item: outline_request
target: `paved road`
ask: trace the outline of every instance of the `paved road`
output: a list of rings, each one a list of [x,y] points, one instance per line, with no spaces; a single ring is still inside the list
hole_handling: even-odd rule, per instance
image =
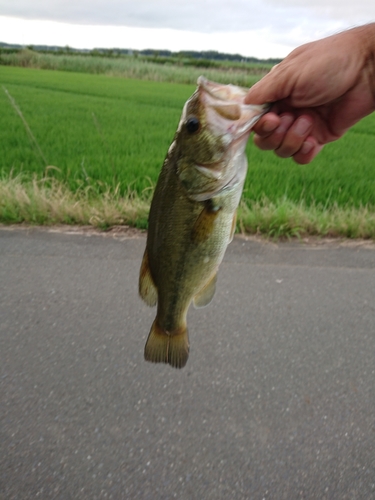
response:
[[[0,230],[0,359],[1,363],[0,454],[0,499],[163,499],[278,499],[375,499],[375,249],[334,245],[273,244],[234,239],[222,265],[215,300],[206,309],[189,311],[191,354],[187,366],[182,371],[143,362],[143,347],[155,312],[137,298],[137,276],[145,241],[144,237],[130,238],[60,234],[37,230],[4,230]]]

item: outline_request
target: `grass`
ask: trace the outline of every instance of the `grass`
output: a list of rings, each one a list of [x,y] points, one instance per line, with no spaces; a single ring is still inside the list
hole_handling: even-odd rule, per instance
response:
[[[359,208],[347,207],[341,207],[334,205],[327,208],[317,205],[307,206],[303,200],[297,204],[285,198],[273,203],[266,199],[259,202],[247,203],[243,201],[240,206],[238,218],[240,231],[245,234],[251,234],[266,235],[272,238],[289,238],[309,236],[337,237],[371,239],[375,239],[375,211],[363,206]]]
[[[36,177],[27,179],[23,176],[10,176],[0,180],[0,221],[10,224],[23,223],[42,225],[67,224],[90,225],[104,230],[113,226],[128,225],[142,229],[146,229],[149,206],[152,190],[145,191],[142,196],[130,191],[126,196],[120,196],[118,191],[109,189],[100,195],[88,188],[73,191],[64,183],[52,178],[37,179]],[[318,206],[306,206],[303,201],[297,204],[284,199],[275,204],[264,198],[261,202],[241,203],[238,215],[238,228],[242,233],[264,235],[274,238],[289,237],[301,237],[309,235],[355,238],[375,238],[375,213],[366,208],[354,209],[335,206],[325,210]]]
[[[9,223],[22,221],[40,224],[66,223],[91,224],[103,227],[121,223],[145,227],[149,200],[165,155],[174,135],[183,104],[193,91],[196,85],[144,81],[81,73],[50,71],[0,66],[0,142],[2,149],[0,160],[0,221]],[[374,168],[375,144],[371,136],[375,126],[375,116],[371,115],[355,126],[343,139],[327,146],[312,164],[305,166],[296,165],[290,160],[279,159],[272,152],[261,152],[249,142],[248,149],[249,167],[239,219],[239,228],[246,232],[266,234],[276,237],[312,234],[375,238],[375,181]]]
[[[151,191],[145,192],[143,196],[136,195],[131,191],[125,196],[119,196],[118,191],[110,189],[99,195],[89,188],[73,191],[64,183],[52,178],[37,179],[34,175],[32,179],[21,175],[14,177],[10,175],[6,178],[0,179],[0,221],[7,223],[25,223],[42,225],[69,224],[90,225],[100,228],[105,229],[115,225],[129,225],[142,229],[146,228],[148,212],[151,196]]]
[[[103,74],[111,76],[152,81],[170,82],[195,85],[197,78],[203,72],[208,79],[219,82],[228,83],[228,77],[231,83],[248,87],[269,71],[272,65],[251,63],[242,63],[225,61],[221,62],[215,61],[185,60],[177,61],[171,58],[150,58],[144,57],[122,56],[116,58],[90,55],[52,54],[41,53],[26,49],[21,51],[9,53],[0,53],[0,64],[28,68],[43,69],[96,74]],[[202,64],[210,63],[208,67],[202,67]],[[152,61],[159,59],[159,63]]]
[[[46,167],[53,167],[55,178],[68,183],[72,190],[89,185],[100,193],[119,185],[120,193],[127,193],[129,186],[139,193],[150,186],[150,178],[154,182],[175,131],[178,118],[187,95],[192,93],[194,86],[168,85],[164,83],[117,79],[109,77],[0,67],[0,109],[0,143],[6,145],[0,158],[0,169],[4,172],[44,174]],[[46,161],[45,163],[29,136],[23,123],[2,87],[4,87],[16,102],[34,135]]]

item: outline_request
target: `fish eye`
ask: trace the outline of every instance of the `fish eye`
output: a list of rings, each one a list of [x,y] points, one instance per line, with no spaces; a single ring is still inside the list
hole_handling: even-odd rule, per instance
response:
[[[185,124],[185,125],[187,132],[191,134],[196,132],[199,130],[200,126],[200,122],[198,118],[194,116],[192,116],[188,118]]]

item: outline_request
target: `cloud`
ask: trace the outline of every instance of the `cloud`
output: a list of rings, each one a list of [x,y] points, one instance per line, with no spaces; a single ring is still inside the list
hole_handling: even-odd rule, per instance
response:
[[[323,19],[328,20],[344,21],[345,25],[355,25],[367,23],[375,21],[375,4],[374,0],[359,0],[355,1],[331,0],[282,0],[282,5],[287,8],[301,8],[307,10]],[[263,0],[266,4],[274,6],[280,6],[280,0]]]
[[[375,19],[375,0],[358,0],[354,3],[340,0],[57,0],[0,0],[0,11],[4,19],[24,19],[14,26],[12,35],[8,37],[11,22],[6,20],[0,28],[0,41],[16,43],[43,44],[61,44],[61,40],[66,40],[63,44],[85,48],[114,46],[140,48],[167,48],[171,50],[219,50],[223,52],[233,52],[260,57],[282,57],[295,47],[303,43],[326,36],[349,27]]]
[[[61,23],[52,21],[32,21],[0,16],[0,25],[1,41],[26,45],[51,45],[64,46],[68,45],[75,48],[90,49],[97,47],[108,48],[129,48],[141,50],[147,48],[177,50],[216,50],[221,52],[234,53],[261,58],[278,57],[283,57],[294,48],[278,42],[274,44],[270,32],[266,29],[231,33],[224,36],[220,33],[203,33],[181,30],[146,28],[136,28],[120,26],[97,26]]]
[[[11,16],[31,19],[48,20],[88,25],[120,25],[133,27],[152,28],[164,28],[206,33],[244,31],[269,27],[280,31],[290,28],[296,21],[306,3],[298,0],[272,0],[268,1],[248,0],[123,0],[0,0],[0,11],[3,16]]]

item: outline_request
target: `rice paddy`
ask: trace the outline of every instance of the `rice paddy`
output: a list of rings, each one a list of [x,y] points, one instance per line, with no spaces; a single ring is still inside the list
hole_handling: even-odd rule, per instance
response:
[[[146,227],[148,203],[165,155],[172,140],[184,102],[194,91],[195,85],[168,81],[146,80],[72,71],[51,71],[0,65],[0,222],[25,222],[50,224],[59,222],[92,223],[104,227],[121,222]],[[311,164],[304,166],[297,165],[291,160],[278,159],[272,152],[260,152],[249,140],[248,146],[249,170],[245,186],[238,227],[244,231],[275,236],[313,234],[374,238],[375,177],[374,172],[375,142],[373,138],[375,116],[371,115],[352,128],[344,138],[327,146]],[[64,216],[47,203],[35,210],[36,204],[24,200],[33,199],[39,193],[43,200],[53,199],[56,207],[58,192],[66,202],[67,198],[82,216],[75,217],[71,208]],[[225,75],[221,71],[221,81],[234,83],[229,72]],[[92,214],[88,208],[90,204],[96,208]],[[201,69],[196,71],[214,79]],[[113,212],[108,208],[111,202],[114,208]]]

